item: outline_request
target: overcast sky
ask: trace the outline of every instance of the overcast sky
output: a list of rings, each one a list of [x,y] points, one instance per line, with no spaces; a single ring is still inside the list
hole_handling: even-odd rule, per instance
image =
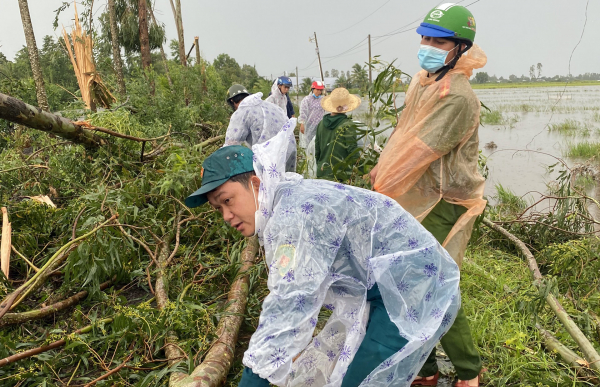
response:
[[[319,75],[314,44],[309,42],[309,37],[316,31],[322,57],[324,70],[338,69],[347,70],[355,63],[363,63],[369,59],[365,37],[370,33],[373,37],[371,53],[385,60],[398,59],[396,63],[404,71],[412,74],[419,70],[416,56],[420,39],[414,30],[394,35],[387,34],[416,27],[428,10],[445,1],[433,0],[348,0],[342,1],[320,0],[288,1],[284,0],[222,1],[181,0],[186,46],[191,47],[194,36],[199,36],[201,50],[206,59],[212,61],[219,53],[227,53],[241,63],[255,65],[260,75],[275,76],[298,67],[301,77]],[[482,71],[501,76],[528,74],[531,64],[543,63],[543,75],[567,74],[570,55],[581,36],[585,19],[586,0],[463,0],[460,4],[468,5],[477,22],[476,41],[488,55],[488,64]],[[583,37],[572,58],[571,73],[600,72],[600,0],[590,0],[587,15],[587,24]],[[0,0],[0,49],[10,60],[25,43],[17,0]],[[62,4],[62,0],[29,0],[30,12],[38,45],[44,35],[58,36],[59,30],[53,30],[54,10]],[[156,16],[165,26],[168,40],[176,38],[176,29],[168,0],[156,0]],[[67,27],[72,24],[73,12],[71,7],[58,20]],[[96,0],[94,9],[97,17],[106,7],[106,0]]]

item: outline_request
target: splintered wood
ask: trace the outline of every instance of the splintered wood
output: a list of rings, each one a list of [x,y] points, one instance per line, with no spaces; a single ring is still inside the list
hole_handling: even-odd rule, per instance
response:
[[[101,77],[96,71],[92,50],[93,46],[92,38],[81,27],[78,16],[75,1],[75,28],[71,32],[71,36],[69,36],[63,26],[63,38],[73,66],[81,92],[82,98],[86,105],[86,108],[95,110],[97,103],[105,108],[109,108],[111,104],[115,101],[114,97],[103,83]]]
[[[9,278],[10,255],[11,247],[11,225],[8,220],[8,216],[7,209],[4,207],[1,208],[2,216],[2,231],[0,245],[0,267],[2,271],[7,279]]]

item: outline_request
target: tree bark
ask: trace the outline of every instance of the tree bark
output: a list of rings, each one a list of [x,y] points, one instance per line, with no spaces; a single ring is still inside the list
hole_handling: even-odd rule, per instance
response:
[[[248,243],[242,254],[242,265],[236,279],[229,292],[227,302],[228,306],[224,316],[220,319],[217,329],[218,339],[214,342],[202,363],[190,375],[183,378],[172,378],[171,387],[218,387],[226,377],[233,361],[239,330],[243,321],[249,292],[249,277],[246,273],[254,264],[259,247],[258,239],[254,237],[248,239]]]
[[[173,93],[173,85],[168,66],[168,62],[164,51],[162,43],[161,42],[160,49],[161,55],[165,71],[166,76],[171,90]],[[154,13],[152,7],[149,7],[150,13],[152,20],[155,25],[159,25],[158,24],[154,15]]]
[[[201,64],[201,59],[199,47],[199,38],[200,37],[196,36],[194,41],[195,45],[196,62],[196,66],[200,66],[202,63]]]
[[[110,25],[112,38],[113,60],[114,68],[116,73],[119,93],[123,98],[126,94],[126,88],[124,80],[123,69],[123,64],[121,56],[121,52],[119,43],[118,38],[118,28],[116,18],[115,4],[115,0],[108,0],[109,15],[110,21]]]
[[[140,45],[142,64],[143,69],[146,70],[151,64],[151,59],[149,42],[148,21],[148,12],[147,7],[146,0],[138,0],[138,19],[139,23]]]
[[[181,9],[181,4],[180,0],[175,0],[175,5],[172,0],[170,2],[175,21],[178,34],[179,50],[180,61],[183,66],[187,66],[187,59],[184,40],[184,32],[182,20]]]
[[[45,89],[45,86],[39,60],[39,56],[36,42],[29,11],[27,0],[18,0],[19,7],[27,45],[29,58],[36,88],[36,93],[38,104],[44,111],[49,111],[49,106]]]
[[[82,125],[77,124],[63,117],[46,112],[41,109],[27,104],[22,101],[4,94],[0,93],[0,118],[35,129],[51,133],[63,138],[82,145],[89,148],[93,148],[107,144],[104,139]]]

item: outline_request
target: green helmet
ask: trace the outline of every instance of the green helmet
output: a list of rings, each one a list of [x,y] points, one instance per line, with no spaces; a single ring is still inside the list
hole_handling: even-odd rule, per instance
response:
[[[246,88],[242,85],[238,84],[233,84],[228,90],[228,96],[227,100],[229,101],[229,100],[237,95],[242,94],[250,95]]]
[[[431,10],[417,29],[417,33],[424,36],[450,38],[461,40],[470,45],[474,42],[476,31],[476,25],[475,20],[472,14],[467,8],[451,3],[445,3]]]

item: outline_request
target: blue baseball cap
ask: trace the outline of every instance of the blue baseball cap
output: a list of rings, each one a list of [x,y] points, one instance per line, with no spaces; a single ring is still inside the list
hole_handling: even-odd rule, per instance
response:
[[[200,206],[208,201],[206,194],[224,184],[232,177],[241,174],[254,171],[253,164],[253,153],[251,149],[238,145],[233,145],[220,148],[204,160],[201,171],[202,183],[199,189],[185,199],[185,205],[191,208]]]

